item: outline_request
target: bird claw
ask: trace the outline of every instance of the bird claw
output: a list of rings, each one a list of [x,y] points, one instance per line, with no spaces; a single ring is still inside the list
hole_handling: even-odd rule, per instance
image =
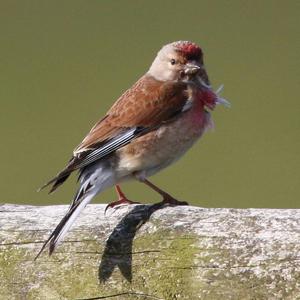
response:
[[[121,207],[120,206],[127,204],[131,205],[132,204],[140,204],[140,202],[133,201],[126,198],[122,198],[118,200],[110,203],[106,206],[104,213],[105,215],[106,213],[109,208],[113,208],[117,209]]]
[[[164,197],[162,202],[163,204],[167,204],[177,206],[184,206],[189,205],[189,203],[185,201],[180,201],[170,196],[165,196],[167,197]]]

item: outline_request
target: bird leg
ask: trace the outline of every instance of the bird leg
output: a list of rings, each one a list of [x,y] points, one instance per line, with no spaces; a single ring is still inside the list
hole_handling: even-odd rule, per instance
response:
[[[124,204],[139,204],[139,202],[132,201],[127,198],[121,189],[119,185],[115,185],[115,188],[118,195],[118,200],[110,203],[106,206],[105,210],[105,214],[108,208],[115,208],[113,207],[118,206]]]
[[[139,180],[142,182],[158,193],[163,197],[162,204],[179,205],[188,205],[188,203],[184,201],[180,201],[174,198],[169,194],[162,190],[158,187],[146,179],[144,178]]]

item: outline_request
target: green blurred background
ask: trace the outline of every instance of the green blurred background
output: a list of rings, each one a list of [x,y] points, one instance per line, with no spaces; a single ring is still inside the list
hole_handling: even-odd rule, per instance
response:
[[[36,204],[43,205],[48,204],[69,203],[75,191],[75,176],[51,197],[46,192],[36,193],[36,189],[64,166],[73,150],[96,121],[103,115],[118,96],[146,71],[160,47],[165,44],[177,40],[191,40],[199,44],[204,49],[206,66],[214,87],[225,84],[223,96],[231,101],[232,109],[218,107],[214,113],[215,130],[209,133],[179,162],[152,178],[154,182],[178,198],[199,206],[226,207],[300,207],[300,189],[300,134],[299,65],[299,30],[300,8],[299,1],[99,1],[27,1],[1,0],[0,9],[0,82],[1,117],[0,122],[1,144],[0,152],[1,166],[0,180],[1,190],[1,202]],[[139,183],[124,184],[124,189],[131,199],[146,202],[158,201],[159,197]],[[96,202],[108,202],[115,199],[114,191],[110,190],[97,197]]]

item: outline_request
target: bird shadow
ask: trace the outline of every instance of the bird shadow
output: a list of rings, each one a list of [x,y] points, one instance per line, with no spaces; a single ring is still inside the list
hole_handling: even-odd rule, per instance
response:
[[[152,205],[136,205],[129,213],[124,216],[114,229],[107,240],[99,268],[98,275],[99,281],[102,283],[106,282],[110,277],[117,266],[121,273],[127,281],[132,282],[132,248],[133,240],[139,228],[148,221],[151,215],[156,211],[165,207],[164,203],[157,203]]]

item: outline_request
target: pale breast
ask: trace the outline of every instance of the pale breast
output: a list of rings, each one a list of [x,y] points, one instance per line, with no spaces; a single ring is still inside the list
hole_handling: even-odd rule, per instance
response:
[[[144,171],[149,177],[161,169],[169,165],[179,159],[201,136],[210,124],[210,117],[209,113],[205,111],[202,105],[195,105],[194,107],[182,114],[173,121],[162,126],[158,129],[143,136],[138,138],[128,145],[118,150],[117,154],[119,158],[116,170],[119,174],[119,176],[126,176],[135,172]]]

